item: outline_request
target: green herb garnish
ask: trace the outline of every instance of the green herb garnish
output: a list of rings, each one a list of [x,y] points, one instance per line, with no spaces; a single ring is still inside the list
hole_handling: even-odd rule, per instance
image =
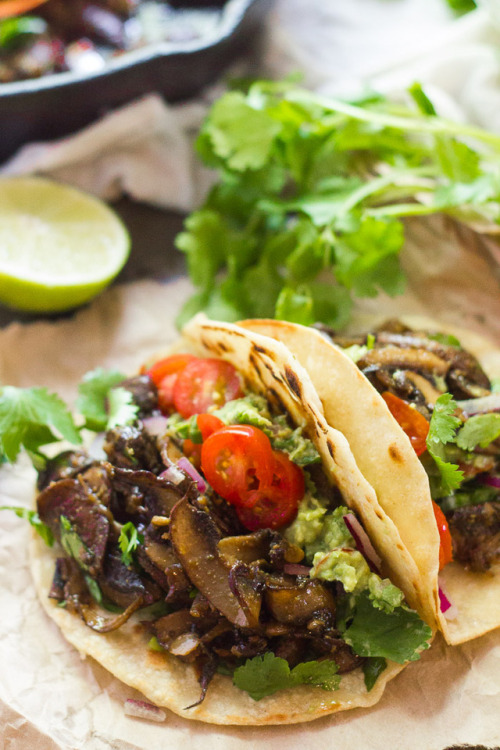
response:
[[[236,686],[249,693],[252,698],[257,701],[280,690],[293,687],[300,684],[314,685],[325,690],[334,690],[338,688],[340,683],[340,677],[337,673],[339,668],[333,660],[302,662],[291,670],[286,660],[275,656],[271,651],[262,656],[258,656],[248,660],[234,671],[233,681]]]

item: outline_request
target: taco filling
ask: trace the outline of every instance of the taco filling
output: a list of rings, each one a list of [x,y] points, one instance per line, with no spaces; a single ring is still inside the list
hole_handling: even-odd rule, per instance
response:
[[[384,399],[392,414],[408,436],[429,477],[435,513],[441,537],[440,568],[453,558],[473,572],[488,572],[500,559],[500,398],[475,356],[465,350],[454,336],[412,330],[398,320],[391,320],[367,335],[344,337],[330,333],[331,339],[353,358],[359,368]]]
[[[427,645],[432,631],[405,602],[403,592],[384,576],[384,566],[355,512],[346,505],[341,489],[330,482],[318,451],[301,426],[293,423],[285,408],[279,414],[262,395],[251,391],[238,371],[227,361],[181,353],[156,361],[138,376],[115,384],[105,392],[91,382],[104,376],[102,372],[89,374],[83,391],[98,391],[108,407],[121,401],[120,424],[112,417],[90,451],[66,451],[46,461],[38,451],[38,516],[47,541],[52,534],[59,546],[49,597],[98,634],[112,633],[134,621],[134,631],[150,651],[162,653],[193,666],[199,683],[199,699],[186,709],[201,703],[215,674],[227,675],[255,700],[301,684],[336,691],[346,673],[362,670],[366,690],[370,691],[390,660],[399,664],[415,660]],[[87,404],[86,427],[99,426]]]

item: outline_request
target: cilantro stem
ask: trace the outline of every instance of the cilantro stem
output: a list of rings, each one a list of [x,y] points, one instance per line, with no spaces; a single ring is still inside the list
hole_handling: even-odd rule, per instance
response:
[[[417,118],[397,116],[359,107],[336,99],[298,90],[294,92],[288,92],[287,97],[291,102],[301,103],[301,101],[314,103],[328,111],[338,112],[357,120],[375,123],[384,126],[406,131],[425,132],[436,135],[443,134],[448,136],[453,135],[474,138],[489,144],[496,150],[500,151],[500,136],[478,127],[454,122],[430,115],[424,118]]]

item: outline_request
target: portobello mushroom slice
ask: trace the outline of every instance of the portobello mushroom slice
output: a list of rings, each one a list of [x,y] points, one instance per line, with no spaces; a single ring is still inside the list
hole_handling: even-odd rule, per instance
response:
[[[229,571],[218,551],[219,534],[216,526],[208,513],[190,504],[187,498],[183,498],[173,508],[170,518],[170,538],[176,554],[186,574],[192,583],[206,598],[209,602],[233,624],[239,627],[250,627],[248,619],[241,605],[229,585]]]

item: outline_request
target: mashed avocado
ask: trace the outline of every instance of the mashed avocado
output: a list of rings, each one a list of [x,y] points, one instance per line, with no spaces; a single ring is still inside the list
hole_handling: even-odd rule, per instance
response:
[[[347,507],[341,506],[331,510],[327,508],[326,502],[315,497],[310,486],[299,507],[297,517],[284,533],[288,541],[299,546],[304,550],[306,561],[312,565],[310,576],[332,582],[337,581],[341,582],[346,592],[358,594],[367,589],[374,606],[390,613],[403,602],[403,592],[389,581],[372,572],[362,554],[356,548],[356,544],[343,519],[344,515],[351,512]]]
[[[291,460],[299,466],[304,466],[321,461],[320,457],[311,441],[303,436],[301,427],[293,428],[289,426],[286,415],[272,416],[265,398],[255,394],[249,394],[242,398],[231,400],[220,409],[210,412],[228,425],[237,424],[247,424],[261,429],[269,438],[274,450],[286,452]],[[189,439],[196,443],[202,443],[202,437],[196,422],[197,415],[185,420],[178,414],[173,414],[168,421],[168,433],[177,439]]]

